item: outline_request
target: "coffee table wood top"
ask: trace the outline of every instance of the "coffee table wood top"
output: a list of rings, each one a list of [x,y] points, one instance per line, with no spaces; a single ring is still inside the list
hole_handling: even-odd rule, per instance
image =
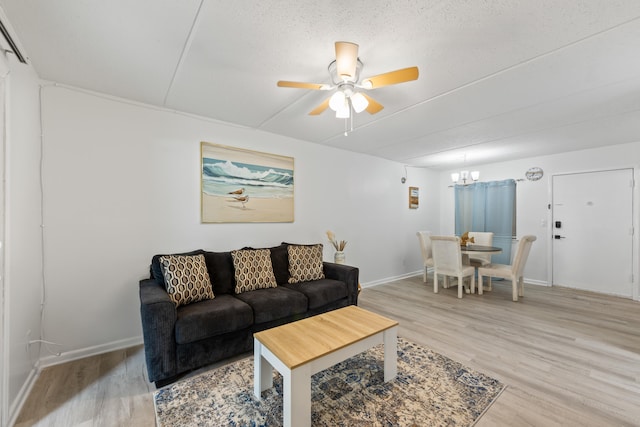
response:
[[[354,306],[350,306],[335,310],[263,331],[255,333],[254,337],[265,346],[281,361],[290,369],[292,369],[366,338],[398,325],[396,321]]]

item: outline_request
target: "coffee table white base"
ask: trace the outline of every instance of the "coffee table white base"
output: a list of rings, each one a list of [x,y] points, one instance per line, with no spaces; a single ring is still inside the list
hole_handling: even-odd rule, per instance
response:
[[[397,375],[397,326],[385,330],[344,347],[319,358],[312,360],[297,367],[290,369],[275,356],[269,349],[254,338],[254,394],[259,401],[261,397],[261,392],[273,387],[273,367],[283,376],[283,427],[307,427],[311,425],[311,391],[310,376],[356,355],[378,344],[384,343],[384,382],[392,380]]]

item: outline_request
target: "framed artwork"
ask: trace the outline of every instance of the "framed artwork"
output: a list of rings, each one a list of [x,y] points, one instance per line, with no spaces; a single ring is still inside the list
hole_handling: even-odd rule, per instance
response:
[[[419,188],[417,187],[409,187],[409,208],[412,209],[417,209],[419,205]]]
[[[201,223],[285,222],[294,222],[294,159],[290,157],[201,142]]]

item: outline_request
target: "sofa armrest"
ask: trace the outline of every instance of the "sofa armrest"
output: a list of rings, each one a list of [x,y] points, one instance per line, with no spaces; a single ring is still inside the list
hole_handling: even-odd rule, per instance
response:
[[[323,262],[323,269],[326,278],[341,281],[347,284],[348,290],[349,305],[357,305],[359,278],[359,269],[356,267],[328,262]]]
[[[176,307],[162,285],[153,279],[144,279],[139,282],[140,307],[146,363],[150,382],[158,381],[176,375],[176,354],[175,325],[177,317]]]

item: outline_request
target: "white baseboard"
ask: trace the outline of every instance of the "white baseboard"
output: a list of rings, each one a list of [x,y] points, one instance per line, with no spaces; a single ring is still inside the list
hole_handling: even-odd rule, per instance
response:
[[[40,374],[41,370],[38,360],[34,365],[27,378],[17,395],[16,398],[9,408],[8,426],[13,426],[17,420],[21,410],[38,378]]]
[[[550,286],[548,282],[546,281],[530,279],[524,278],[524,282],[527,284],[531,284],[536,285],[548,287]]]
[[[40,367],[43,368],[56,365],[63,363],[113,351],[131,347],[142,344],[143,340],[142,336],[138,336],[94,346],[62,353],[60,356],[52,355],[44,357],[40,359]]]
[[[366,288],[384,284],[394,281],[416,276],[422,276],[423,272],[422,270],[418,270],[420,271],[410,272],[399,276],[387,278],[365,283],[361,283],[361,288]],[[524,278],[524,282],[528,284],[538,285],[543,286],[549,286],[548,282],[546,281],[537,280]],[[433,271],[430,267],[428,271]]]
[[[423,274],[422,270],[418,270],[420,271],[406,273],[402,275],[382,279],[370,282],[361,283],[361,287],[364,288],[372,287],[394,281],[416,276]]]

